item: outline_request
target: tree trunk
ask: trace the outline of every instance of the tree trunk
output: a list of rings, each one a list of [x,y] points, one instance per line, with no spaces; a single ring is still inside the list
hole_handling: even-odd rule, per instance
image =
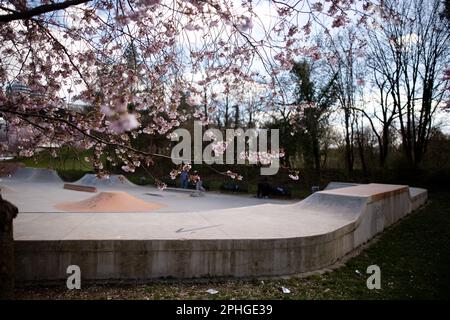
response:
[[[368,169],[364,152],[364,138],[362,134],[363,133],[358,132],[358,136],[357,140],[359,153],[361,164],[362,169],[364,177],[367,179],[368,175]]]
[[[7,201],[2,199],[0,194],[0,299],[6,299],[11,297],[13,293],[15,276],[14,278],[14,251],[13,228],[13,220],[17,215],[19,209]]]
[[[354,159],[352,143],[350,135],[350,112],[347,108],[343,111],[345,111],[345,147],[346,153],[345,151],[346,157],[346,166],[347,172],[350,176],[352,174],[353,170]]]
[[[380,143],[379,149],[380,155],[380,167],[383,168],[385,167],[387,157],[389,148],[389,126],[390,124],[384,126],[382,134],[382,140],[378,143]]]

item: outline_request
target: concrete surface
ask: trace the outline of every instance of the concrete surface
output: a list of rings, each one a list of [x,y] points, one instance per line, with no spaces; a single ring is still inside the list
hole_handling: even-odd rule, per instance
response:
[[[50,169],[40,168],[18,168],[10,177],[2,178],[5,182],[10,181],[32,182],[45,183],[63,183],[62,179],[59,176],[56,171]]]
[[[375,184],[361,185],[317,192],[300,202],[287,204],[273,203],[264,203],[259,199],[207,193],[205,198],[193,198],[178,192],[166,193],[135,186],[124,188],[127,192],[142,199],[167,203],[170,209],[142,213],[57,213],[51,206],[56,200],[81,198],[91,196],[80,192],[66,190],[49,184],[45,190],[41,184],[8,181],[7,187],[15,191],[6,192],[4,197],[18,205],[19,209],[27,208],[29,213],[20,214],[15,221],[16,259],[17,279],[22,281],[62,280],[67,278],[66,269],[69,264],[79,265],[84,279],[117,281],[124,280],[145,280],[164,277],[186,278],[207,277],[248,277],[285,275],[311,271],[326,267],[367,241],[423,204],[427,197],[426,190],[404,186]],[[217,204],[220,209],[212,209]]]
[[[121,187],[117,186],[109,187],[101,186],[97,188],[98,192],[114,190],[115,191],[125,191],[131,195],[142,200],[165,204],[166,207],[159,209],[158,212],[183,212],[191,210],[199,211],[219,209],[240,207],[257,205],[267,203],[282,204],[295,202],[275,199],[259,199],[252,195],[237,196],[233,195],[208,192],[200,199],[189,196],[193,192],[184,192],[160,190],[154,187],[128,186]],[[15,181],[3,179],[0,182],[0,187],[5,198],[18,206],[21,214],[47,213],[58,212],[62,211],[55,208],[55,204],[62,202],[77,201],[82,201],[97,193],[92,193],[63,189],[63,183],[44,183],[21,181]]]

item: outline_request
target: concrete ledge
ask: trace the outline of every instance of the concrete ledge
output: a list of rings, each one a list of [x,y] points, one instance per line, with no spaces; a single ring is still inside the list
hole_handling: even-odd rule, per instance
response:
[[[72,184],[64,184],[63,188],[65,189],[77,191],[86,192],[90,192],[95,193],[97,192],[97,188],[92,186],[87,186]]]
[[[167,187],[162,191],[167,192],[175,192],[189,194],[195,193],[197,191],[194,189],[190,189],[186,188],[186,189],[183,188]]]

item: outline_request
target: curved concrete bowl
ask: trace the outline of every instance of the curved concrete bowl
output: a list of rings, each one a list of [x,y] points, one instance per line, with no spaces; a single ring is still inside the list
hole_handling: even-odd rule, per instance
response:
[[[86,219],[86,214],[65,214],[63,223],[72,229],[68,236],[60,237],[57,232],[51,235],[44,232],[49,223],[48,217],[31,221],[44,231],[29,237],[23,233],[16,242],[16,260],[17,280],[24,281],[61,280],[67,278],[66,268],[70,265],[77,265],[81,268],[82,279],[115,281],[132,280],[142,281],[159,278],[252,277],[289,275],[312,271],[329,266],[388,227],[425,203],[427,199],[427,190],[395,185],[367,184],[317,192],[300,202],[288,205],[267,204],[249,207],[200,212],[182,212],[99,214],[89,216],[86,223],[76,219]],[[54,213],[54,219],[62,219],[60,213]]]

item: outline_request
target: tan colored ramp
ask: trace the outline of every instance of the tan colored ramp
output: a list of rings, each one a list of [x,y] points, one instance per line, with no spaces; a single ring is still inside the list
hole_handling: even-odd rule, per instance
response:
[[[73,202],[66,202],[55,205],[55,208],[69,212],[114,212],[147,212],[159,209],[165,205],[153,202],[147,202],[132,196],[125,192],[102,192],[97,195],[93,196],[81,201]]]

